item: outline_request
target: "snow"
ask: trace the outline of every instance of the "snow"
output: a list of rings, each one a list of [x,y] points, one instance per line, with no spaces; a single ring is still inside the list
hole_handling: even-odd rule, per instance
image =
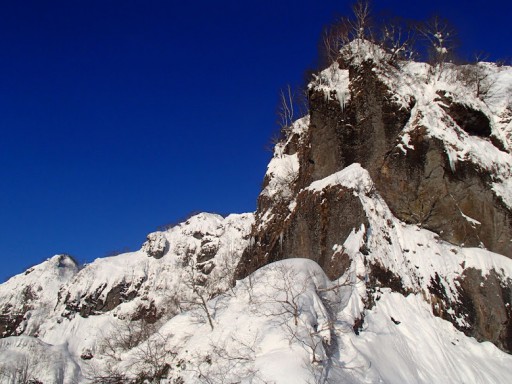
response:
[[[255,220],[253,214],[222,216],[203,212],[174,227],[148,235],[148,240],[139,251],[98,259],[80,269],[68,256],[55,256],[0,285],[0,302],[4,308],[19,308],[19,302],[29,304],[17,332],[24,335],[0,339],[0,383],[11,383],[13,367],[36,366],[39,381],[61,383],[85,383],[94,370],[114,369],[131,378],[155,368],[155,358],[170,367],[168,382],[176,382],[305,383],[309,382],[362,383],[512,383],[512,357],[488,342],[480,343],[457,330],[452,324],[433,315],[429,286],[433,279],[440,279],[449,301],[457,301],[459,280],[468,268],[478,269],[484,277],[493,272],[504,281],[512,276],[512,260],[484,249],[459,247],[442,241],[434,232],[398,221],[380,195],[367,171],[359,164],[353,164],[304,188],[308,193],[321,194],[328,188],[346,188],[359,199],[367,217],[367,225],[362,225],[333,247],[332,252],[343,252],[352,260],[348,269],[337,281],[330,281],[316,262],[287,255],[287,259],[267,265],[232,286],[234,271],[243,252],[254,243],[251,233]],[[386,65],[387,54],[375,45],[358,39],[343,47],[354,65],[370,59],[377,64],[374,72],[393,90],[392,101],[408,110],[414,101],[410,119],[395,143],[403,154],[416,150],[410,141],[416,129],[425,128],[428,136],[441,140],[454,173],[461,162],[469,162],[490,177],[490,187],[507,206],[512,208],[512,68],[481,62],[477,69],[485,75],[488,91],[478,98],[473,88],[461,80],[457,68],[446,62],[442,70],[424,63],[402,62],[397,68]],[[305,116],[285,129],[285,138],[276,145],[266,173],[266,184],[260,196],[269,200],[269,210],[259,213],[258,224],[263,226],[274,217],[273,207],[282,202],[292,213],[297,208],[295,184],[300,168],[296,146],[305,145],[311,117]],[[499,150],[489,139],[465,133],[446,112],[439,96],[441,91],[458,103],[480,111],[490,118],[492,134],[504,143],[506,151]],[[126,330],[136,312],[154,305],[167,311],[139,343],[106,355],[103,344]],[[342,111],[350,100],[349,72],[336,63],[319,74],[309,87],[340,103]],[[407,295],[376,287],[373,307],[368,309],[371,265],[378,264],[398,277]],[[99,308],[84,316],[76,312],[90,301],[106,301],[109,292],[120,288],[124,295],[116,307],[108,311]],[[197,272],[189,266],[215,267],[196,285]],[[482,225],[461,211],[461,215],[473,226]],[[460,326],[466,325],[465,317],[453,319]],[[356,334],[353,326],[363,318],[362,326]],[[445,311],[455,317],[456,311],[448,306]],[[92,360],[82,360],[83,354],[91,354]],[[161,254],[160,258],[148,257],[150,253]],[[151,354],[153,360],[140,359]]]
[[[375,308],[367,312],[365,319],[365,326],[359,336],[352,335],[350,339],[356,350],[364,356],[371,367],[384,382],[423,383],[504,383],[511,382],[512,374],[508,368],[512,362],[512,356],[503,353],[489,342],[480,343],[458,331],[450,323],[432,315],[430,307],[420,295],[411,294],[406,297],[386,290],[382,295]]]
[[[53,346],[43,342],[35,338],[27,336],[19,336],[0,339],[0,382],[4,382],[10,378],[15,382],[28,382],[35,379],[45,383],[54,383],[73,384],[84,380],[79,366],[74,360],[67,349],[65,344],[61,345]],[[13,380],[16,376],[19,381]]]
[[[350,99],[349,84],[349,70],[344,70],[339,68],[339,64],[335,62],[328,68],[320,72],[309,86],[309,88],[324,93],[327,100],[331,100],[335,98],[339,101],[342,112]]]
[[[480,343],[458,331],[448,322],[432,315],[431,309],[419,293],[406,296],[383,289],[375,307],[365,313],[365,324],[359,335],[353,333],[350,324],[341,320],[343,312],[349,310],[350,302],[339,300],[356,287],[347,285],[338,290],[331,290],[336,283],[330,282],[316,263],[306,259],[288,259],[265,266],[246,279],[239,281],[233,291],[220,297],[209,305],[215,308],[215,327],[212,331],[206,323],[198,323],[195,316],[185,313],[172,319],[159,330],[164,335],[179,328],[180,332],[172,335],[168,343],[180,351],[174,360],[185,361],[188,368],[172,373],[188,382],[200,382],[199,375],[212,382],[236,380],[243,383],[272,381],[277,384],[288,383],[316,382],[323,376],[335,382],[364,383],[393,382],[422,383],[508,383],[512,378],[509,368],[512,358],[489,343]],[[295,299],[299,309],[296,323],[292,308],[284,305],[286,296],[291,303]],[[336,309],[339,313],[333,323],[326,306]],[[286,283],[292,275],[294,284],[290,286]],[[321,329],[330,331],[322,334]]]
[[[360,163],[354,163],[340,171],[333,174],[323,179],[314,182],[305,190],[314,191],[321,191],[329,186],[340,185],[346,188],[353,189],[358,192],[367,193],[373,188],[373,184],[367,171],[361,167]]]

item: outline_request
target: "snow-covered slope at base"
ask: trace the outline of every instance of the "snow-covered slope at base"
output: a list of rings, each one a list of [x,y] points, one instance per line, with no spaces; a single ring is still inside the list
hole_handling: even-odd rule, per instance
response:
[[[54,383],[75,384],[84,380],[79,366],[69,354],[65,346],[52,346],[41,341],[33,337],[25,336],[18,336],[0,339],[0,382],[13,383]]]
[[[375,308],[367,312],[365,319],[365,325],[359,336],[351,335],[350,340],[356,351],[365,357],[373,372],[387,383],[509,383],[512,379],[512,373],[509,368],[512,361],[512,356],[504,353],[488,342],[480,343],[456,330],[452,324],[432,315],[430,307],[420,295],[411,294],[406,297],[386,290],[382,295]]]
[[[448,322],[433,316],[429,306],[420,295],[411,294],[407,297],[384,290],[375,307],[366,313],[365,325],[358,335],[353,332],[351,324],[342,320],[352,310],[349,305],[355,286],[347,283],[348,275],[335,282],[330,282],[316,262],[304,259],[286,259],[266,266],[238,283],[234,289],[210,302],[209,307],[214,315],[214,330],[205,321],[198,321],[201,313],[187,312],[173,318],[160,329],[157,338],[165,338],[169,351],[175,351],[176,355],[167,354],[170,378],[188,383],[219,383],[224,382],[293,384],[300,383],[462,383],[510,383],[512,358],[489,343],[479,343],[458,331]],[[136,374],[135,368],[139,354],[125,354],[118,368],[128,376]]]
[[[338,280],[331,282],[315,262],[305,259],[288,259],[265,266],[246,278],[237,282],[235,287],[209,301],[207,307],[195,306],[163,322],[146,334],[138,333],[140,321],[124,322],[114,311],[85,318],[79,316],[61,321],[53,330],[47,329],[46,338],[54,338],[54,346],[27,336],[6,338],[0,342],[0,360],[8,377],[0,377],[2,383],[11,383],[13,366],[22,366],[26,356],[46,356],[45,364],[39,365],[38,378],[44,382],[66,383],[72,380],[82,383],[116,378],[127,383],[132,379],[164,373],[163,383],[224,383],[228,382],[289,384],[302,383],[508,383],[512,382],[512,357],[489,343],[480,343],[455,329],[451,323],[433,316],[431,307],[421,293],[406,296],[381,288],[372,309],[364,311],[364,302],[367,298],[368,263],[358,250],[365,234],[376,241],[370,257],[400,269],[404,276],[417,277],[408,284],[421,289],[421,281],[429,276],[431,268],[447,277],[461,260],[485,268],[503,268],[504,273],[511,273],[512,260],[481,250],[466,250],[436,241],[431,233],[413,226],[396,225],[409,252],[395,250],[383,248],[379,224],[385,232],[388,227],[378,220],[389,220],[386,208],[372,192],[372,185],[365,170],[354,165],[309,187],[319,191],[333,183],[354,189],[373,216],[370,221],[371,231],[363,228],[352,233],[344,243],[345,250],[352,258],[351,268]],[[127,330],[127,325],[132,327],[131,335],[145,335],[137,342],[114,353],[108,349],[108,343]],[[453,253],[451,249],[456,249],[457,261],[444,264],[433,256],[439,251]],[[357,335],[353,328],[354,320],[364,315],[364,323]],[[408,275],[407,264],[418,263],[417,273]],[[206,309],[212,318],[213,330],[208,323]],[[434,243],[439,247],[429,250]]]

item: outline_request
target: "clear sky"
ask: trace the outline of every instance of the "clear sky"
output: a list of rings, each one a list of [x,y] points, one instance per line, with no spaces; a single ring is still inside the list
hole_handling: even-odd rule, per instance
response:
[[[322,26],[348,11],[350,2],[328,0],[188,1],[74,0],[0,1],[0,281],[58,253],[69,253],[83,263],[117,250],[138,249],[147,235],[159,226],[177,221],[193,211],[228,213],[253,211],[270,155],[266,150],[275,127],[278,90],[288,84],[302,84],[304,70],[316,66],[317,48]],[[463,55],[482,50],[489,52],[492,58],[506,58],[512,56],[512,6],[510,1],[432,1],[375,0],[377,13],[385,9],[396,15],[424,19],[436,12],[451,20],[459,33]]]

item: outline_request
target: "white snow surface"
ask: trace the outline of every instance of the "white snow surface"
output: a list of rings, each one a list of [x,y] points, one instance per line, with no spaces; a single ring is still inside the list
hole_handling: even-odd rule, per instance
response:
[[[419,294],[411,294],[406,297],[383,288],[375,307],[366,313],[365,326],[357,336],[352,330],[352,324],[347,318],[356,314],[352,301],[359,282],[349,283],[351,278],[359,279],[354,270],[336,282],[330,282],[316,262],[305,259],[287,259],[264,267],[238,283],[233,289],[209,302],[209,306],[214,318],[214,330],[210,328],[198,310],[186,312],[171,319],[160,328],[157,337],[164,337],[169,351],[177,351],[177,355],[168,354],[168,362],[172,367],[169,382],[182,378],[185,383],[222,382],[293,384],[297,383],[320,382],[325,378],[334,383],[461,383],[508,383],[512,378],[510,367],[512,356],[505,354],[489,343],[480,343],[456,330],[451,323],[433,316],[430,307]],[[137,353],[127,353],[117,367],[128,375],[135,374]]]

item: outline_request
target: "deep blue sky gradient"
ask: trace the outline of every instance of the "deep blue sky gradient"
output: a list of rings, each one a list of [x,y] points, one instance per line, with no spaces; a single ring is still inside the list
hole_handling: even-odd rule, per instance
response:
[[[14,274],[57,253],[69,253],[83,263],[116,250],[137,249],[145,239],[146,234],[167,223],[177,221],[191,211],[205,211],[225,213],[253,211],[270,154],[265,150],[275,129],[275,113],[279,89],[288,83],[301,85],[304,71],[316,65],[317,47],[322,27],[349,9],[349,2],[331,0],[192,1],[13,1],[0,1],[0,282]],[[489,52],[493,59],[510,57],[512,8],[511,1],[389,1],[374,1],[377,12],[387,9],[395,15],[423,19],[436,12],[450,19],[458,30],[464,54],[482,50]]]

